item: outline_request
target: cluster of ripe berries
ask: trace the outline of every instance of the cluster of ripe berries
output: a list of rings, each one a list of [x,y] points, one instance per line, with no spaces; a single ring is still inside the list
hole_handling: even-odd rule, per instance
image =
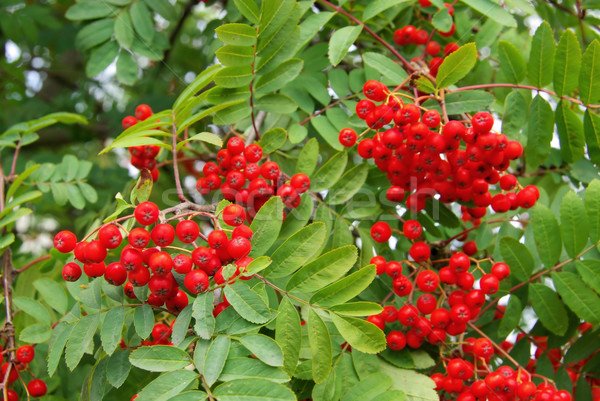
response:
[[[129,148],[131,159],[130,161],[133,166],[139,169],[148,169],[151,173],[153,181],[156,182],[159,176],[159,171],[156,166],[157,166],[156,157],[160,151],[160,147],[156,145],[146,145],[144,146],[135,146]],[[135,116],[126,116],[122,121],[122,127],[125,130],[141,121],[143,121],[152,116],[153,113],[151,107],[145,104],[141,104],[136,107]]]
[[[252,219],[268,199],[275,195],[279,196],[287,208],[292,209],[298,207],[301,200],[300,196],[310,188],[310,180],[308,176],[302,173],[296,174],[287,183],[277,163],[268,160],[259,165],[263,155],[262,148],[259,144],[246,145],[240,137],[232,137],[228,140],[226,148],[222,149],[217,153],[216,162],[209,162],[204,165],[203,170],[204,176],[197,180],[196,188],[203,195],[207,195],[219,188],[224,198],[247,208],[249,218]]]
[[[63,278],[68,281],[76,281],[82,276],[82,269],[77,261],[83,264],[83,272],[90,277],[98,277],[103,276],[108,283],[117,286],[125,284],[124,291],[129,298],[135,299],[134,287],[148,286],[150,292],[147,301],[150,305],[157,306],[165,305],[172,313],[178,313],[188,305],[188,295],[180,287],[172,272],[183,278],[183,286],[190,294],[198,294],[207,290],[210,284],[210,276],[217,285],[233,282],[239,275],[241,279],[249,279],[242,274],[253,259],[247,256],[250,252],[253,233],[248,226],[243,224],[246,220],[246,212],[241,206],[234,204],[226,206],[221,213],[222,220],[232,229],[225,230],[215,229],[205,237],[208,247],[195,245],[195,241],[201,235],[199,225],[192,219],[180,220],[175,227],[168,223],[157,223],[160,212],[157,204],[147,201],[141,203],[135,208],[134,217],[142,227],[135,227],[127,234],[127,244],[114,254],[120,259],[107,265],[106,261],[109,251],[120,247],[123,237],[119,227],[109,223],[102,226],[97,232],[97,239],[78,242],[75,234],[69,231],[61,231],[55,236],[54,243],[56,250],[65,253],[73,252],[76,260],[65,265],[62,272]],[[185,244],[194,244],[195,248],[187,253],[180,253],[174,256],[168,251],[175,238]],[[230,277],[224,278],[224,267],[230,264],[235,271]],[[220,311],[229,305],[225,300],[215,307]]]
[[[15,355],[16,355],[16,360],[12,362],[4,362],[0,368],[0,382],[5,383],[9,386],[18,380],[21,372],[28,369],[28,364],[33,361],[35,354],[34,346],[29,345],[24,345],[17,348]],[[27,383],[27,391],[30,396],[35,398],[44,396],[47,392],[47,384],[42,380],[34,378]],[[18,401],[19,399],[18,393],[12,389],[7,389],[7,401]],[[0,345],[0,352],[2,351],[2,347]],[[10,366],[10,372],[8,373],[9,368]],[[8,374],[8,378],[5,376]]]
[[[532,382],[528,372],[521,369],[515,370],[508,366],[501,366],[495,370],[491,370],[487,363],[492,355],[488,356],[487,347],[491,347],[491,342],[486,339],[468,339],[462,347],[465,358],[457,357],[451,359],[445,364],[446,374],[438,373],[433,374],[432,378],[436,384],[436,389],[443,394],[441,400],[472,401],[484,400],[493,401],[572,401],[572,396],[567,390],[557,390],[555,386],[545,382],[537,385]],[[483,340],[489,343],[482,349],[478,343]]]
[[[378,274],[386,274],[393,278],[393,291],[400,297],[410,296],[400,310],[391,305],[385,306],[382,314],[370,316],[366,319],[384,331],[386,324],[400,323],[400,330],[393,330],[387,334],[388,347],[393,350],[403,349],[407,345],[412,348],[420,348],[426,340],[435,345],[445,342],[448,336],[458,336],[466,331],[468,322],[475,320],[486,301],[486,296],[495,294],[498,290],[500,282],[510,275],[510,267],[501,261],[492,266],[491,273],[485,274],[479,279],[479,289],[474,289],[475,277],[469,270],[471,262],[468,256],[460,251],[450,257],[448,265],[442,268],[437,272],[431,269],[419,269],[415,275],[414,284],[409,277],[410,273],[403,271],[403,263],[395,261],[387,261],[381,256],[372,257],[371,263],[376,264]],[[424,262],[429,259],[430,249],[424,242],[416,242],[411,249],[410,254],[416,262]],[[440,294],[446,294],[447,298],[442,298]],[[417,298],[416,290],[421,294]],[[416,302],[411,301],[416,297]]]
[[[387,126],[392,127],[358,142],[357,152],[363,159],[374,159],[375,165],[386,174],[392,186],[386,191],[387,199],[392,202],[399,202],[405,199],[407,208],[413,212],[418,212],[425,207],[426,200],[438,194],[441,201],[447,203],[459,201],[465,203],[470,202],[475,206],[469,210],[474,217],[481,217],[489,205],[497,213],[533,206],[539,197],[539,192],[535,186],[530,185],[515,192],[507,192],[519,187],[516,177],[505,172],[512,161],[522,156],[523,148],[519,142],[510,140],[504,135],[491,131],[494,123],[493,116],[487,112],[478,112],[472,117],[469,128],[461,121],[452,120],[442,125],[440,114],[435,110],[428,110],[421,114],[421,108],[411,103],[405,104],[393,95],[384,84],[370,79],[364,84],[363,91],[367,98],[358,102],[356,109],[357,116],[365,121],[370,128],[377,131]],[[354,130],[345,127],[339,134],[340,144],[351,148],[357,142],[358,136]],[[503,192],[494,195],[490,194],[490,186],[497,185]]]

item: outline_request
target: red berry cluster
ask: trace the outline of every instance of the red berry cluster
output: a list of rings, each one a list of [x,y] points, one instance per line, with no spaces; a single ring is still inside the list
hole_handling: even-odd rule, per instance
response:
[[[197,180],[196,188],[204,196],[219,188],[224,198],[247,208],[249,219],[253,218],[267,200],[274,195],[280,196],[285,206],[291,209],[298,207],[301,200],[300,195],[310,188],[310,180],[308,176],[302,173],[296,174],[287,183],[277,163],[268,160],[259,165],[263,155],[261,146],[257,144],[246,145],[240,137],[233,137],[228,140],[226,148],[218,151],[216,162],[209,162],[204,165],[203,170],[204,176]]]
[[[35,351],[33,345],[24,345],[17,348],[15,355],[16,356],[16,360],[4,362],[0,368],[0,382],[8,384],[7,386],[11,385],[21,377],[23,384],[24,382],[21,376],[24,371],[28,370],[28,366],[33,360],[35,356]],[[47,392],[47,386],[44,381],[33,377],[34,378],[27,383],[27,391],[30,396],[35,398],[44,396]],[[7,401],[18,401],[19,397],[17,392],[12,389],[7,389]],[[0,345],[0,352],[2,351],[2,347]],[[10,373],[8,371],[10,367]]]
[[[432,378],[436,384],[436,389],[443,394],[442,400],[471,401],[485,400],[492,401],[572,401],[572,395],[565,390],[557,390],[555,386],[545,382],[536,385],[532,382],[528,372],[521,369],[515,370],[508,366],[501,366],[493,371],[487,363],[493,353],[492,343],[487,339],[483,338],[478,339],[468,338],[462,348],[465,358],[457,356],[445,362],[445,373],[434,373]]]
[[[381,256],[376,256],[371,259],[371,263],[376,265],[378,275],[385,273],[393,278],[393,292],[400,297],[409,297],[399,311],[392,305],[385,306],[382,314],[370,316],[367,320],[384,330],[387,323],[399,322],[403,331],[395,330],[387,333],[388,347],[397,351],[407,345],[412,348],[419,348],[426,340],[432,344],[439,344],[445,341],[448,335],[457,336],[465,332],[469,321],[475,320],[486,301],[486,295],[494,295],[498,290],[500,281],[508,277],[510,273],[509,267],[504,263],[496,263],[492,266],[491,273],[483,275],[479,280],[479,289],[474,289],[475,277],[469,270],[471,262],[468,256],[460,251],[450,257],[448,266],[442,268],[437,272],[431,269],[417,268],[413,273],[403,272],[404,268],[403,263],[396,261],[387,261]],[[426,262],[430,255],[430,248],[423,242],[415,242],[408,253],[417,263]],[[419,223],[415,221],[406,221],[404,230],[412,237],[421,231]],[[420,294],[414,303],[416,289]],[[403,262],[414,268],[411,262]],[[410,278],[415,276],[414,283]]]
[[[98,277],[103,276],[108,283],[117,286],[125,284],[124,289],[126,296],[135,299],[134,288],[148,285],[150,292],[147,302],[155,307],[165,305],[172,313],[177,313],[188,305],[188,296],[179,286],[173,275],[173,271],[184,276],[184,287],[190,294],[198,294],[209,289],[211,276],[216,285],[225,285],[224,267],[230,264],[235,267],[235,271],[226,283],[232,283],[238,275],[242,279],[249,279],[241,274],[253,259],[247,256],[250,252],[253,232],[248,226],[243,224],[246,220],[246,211],[238,204],[229,205],[222,210],[221,215],[225,223],[234,228],[230,230],[215,229],[204,238],[209,246],[196,246],[195,242],[201,234],[198,224],[190,219],[181,219],[174,228],[169,222],[157,223],[160,212],[156,204],[148,201],[140,203],[135,209],[134,217],[142,227],[134,227],[127,235],[127,244],[118,251],[119,259],[107,265],[106,261],[109,251],[120,247],[123,237],[120,228],[110,223],[103,225],[97,232],[97,238],[78,242],[76,237],[71,231],[61,231],[55,236],[54,243],[57,250],[64,253],[74,252],[75,260],[83,264],[83,272],[90,277]],[[63,278],[68,281],[76,281],[82,276],[82,269],[76,261],[65,264],[62,272]],[[194,244],[194,250],[173,255],[169,252],[176,237],[184,244]],[[219,308],[223,309],[229,304],[225,301]],[[147,226],[153,226],[150,230]]]
[[[156,145],[146,145],[144,146],[138,146],[130,147],[129,150],[131,157],[131,164],[138,169],[148,169],[151,173],[154,182],[158,181],[159,171],[156,166],[157,166],[156,157],[160,151],[160,147]],[[122,126],[124,130],[136,124],[140,121],[143,121],[152,116],[153,113],[151,108],[145,104],[141,104],[136,107],[135,116],[126,116],[122,121]]]
[[[470,128],[460,121],[452,120],[442,125],[440,114],[435,110],[426,110],[422,115],[420,106],[410,103],[404,104],[380,82],[371,79],[364,84],[363,91],[367,98],[358,102],[356,109],[357,116],[365,121],[370,128],[377,131],[387,126],[391,127],[359,142],[357,148],[358,154],[365,159],[374,159],[375,165],[386,174],[392,186],[387,191],[387,199],[394,203],[406,199],[406,207],[413,212],[418,212],[425,207],[426,200],[438,195],[441,201],[447,203],[458,201],[472,203],[475,207],[467,209],[472,216],[483,217],[488,206],[498,213],[519,208],[531,208],[540,196],[536,186],[528,186],[516,192],[506,192],[519,187],[516,177],[505,172],[510,165],[510,161],[519,158],[523,152],[522,145],[517,141],[508,140],[506,136],[492,131],[494,120],[490,113],[478,112],[470,119]],[[352,147],[357,141],[357,135],[352,129],[346,128],[340,132],[339,141],[346,147]],[[499,185],[501,192],[492,196],[490,188]],[[379,106],[373,102],[382,102]]]

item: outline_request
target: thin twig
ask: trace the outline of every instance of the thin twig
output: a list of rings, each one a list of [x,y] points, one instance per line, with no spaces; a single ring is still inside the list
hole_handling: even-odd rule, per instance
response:
[[[15,271],[17,274],[20,273],[21,273],[29,268],[34,265],[50,258],[51,258],[51,255],[49,254],[42,256],[29,263],[23,267]]]

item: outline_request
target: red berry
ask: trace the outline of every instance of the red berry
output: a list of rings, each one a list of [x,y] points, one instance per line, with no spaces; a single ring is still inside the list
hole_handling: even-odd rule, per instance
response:
[[[154,340],[158,343],[166,343],[172,332],[171,328],[164,324],[158,323],[154,325],[154,326],[151,333]]]
[[[105,248],[110,249],[114,249],[118,247],[121,243],[123,238],[120,229],[114,225],[110,224],[101,228],[98,233],[98,238],[100,242]]]
[[[375,264],[376,268],[376,272],[378,276],[379,275],[383,274],[386,270],[387,263],[386,262],[385,258],[381,256],[375,256],[370,260],[370,264]]]
[[[373,80],[368,80],[363,86],[363,92],[366,97],[371,100],[378,102],[385,101],[387,88],[381,83],[377,81]]]
[[[175,236],[175,229],[170,224],[162,223],[164,224],[159,224],[154,227],[151,232],[151,237],[153,242],[158,246],[163,247],[171,245],[173,243]]]
[[[166,252],[163,251],[154,253],[150,256],[148,265],[154,275],[166,275],[172,271],[173,265],[173,261],[170,254]]]
[[[424,292],[432,292],[436,290],[439,284],[439,277],[434,271],[430,270],[422,270],[417,276],[416,283],[420,290]]]
[[[86,275],[90,277],[99,277],[103,275],[105,271],[106,267],[105,263],[103,262],[94,263],[92,262],[88,262],[83,265],[83,270]]]
[[[178,290],[177,294],[174,297],[167,300],[166,303],[167,308],[173,313],[178,313],[182,310],[187,306],[189,302],[188,297],[182,290]]]
[[[510,269],[508,265],[504,263],[500,262],[496,263],[492,266],[491,272],[498,280],[502,280],[506,278],[510,275]]]
[[[188,243],[192,243],[198,238],[199,234],[199,227],[197,223],[191,220],[183,220],[178,223],[175,230],[177,237],[181,242]]]
[[[421,235],[422,231],[422,227],[420,223],[418,221],[414,220],[406,220],[404,224],[403,225],[403,232],[407,239],[415,239],[419,237]]]
[[[401,187],[397,186],[393,186],[389,188],[388,189],[386,193],[386,198],[391,202],[400,202],[404,199],[405,195],[405,192]]]
[[[227,145],[227,149],[231,155],[235,155],[239,154],[243,152],[245,148],[245,144],[243,140],[241,138],[237,137],[232,137],[228,140]]]
[[[495,275],[491,274],[485,274],[480,280],[480,286],[483,292],[489,295],[495,294],[498,290],[499,286],[499,281],[497,277]]]
[[[71,262],[65,265],[62,270],[62,276],[66,281],[73,282],[77,281],[81,276],[82,272],[81,268],[77,263]]]
[[[173,258],[173,268],[177,273],[181,274],[185,274],[189,272],[192,268],[192,264],[193,264],[192,260],[189,255],[184,254],[180,254]]]
[[[280,173],[279,166],[274,162],[268,161],[270,162],[265,162],[261,167],[261,174],[264,178],[269,180],[273,180],[279,177]]]
[[[17,349],[16,356],[18,361],[22,363],[28,364],[29,363],[34,359],[35,353],[33,346],[29,345],[23,345],[25,346],[21,346]]]
[[[209,279],[207,274],[203,270],[197,269],[191,271],[185,276],[184,283],[185,287],[193,294],[198,294],[207,290],[209,286]]]
[[[429,259],[431,251],[428,245],[424,242],[420,241],[421,242],[415,242],[411,247],[409,251],[410,256],[412,257],[414,261],[419,262],[423,262]]]
[[[228,252],[233,258],[238,259],[248,255],[250,253],[251,247],[250,241],[246,238],[242,237],[237,237],[228,242],[227,249]]]
[[[399,331],[392,331],[387,335],[386,339],[387,345],[390,349],[397,351],[403,349],[406,345],[406,339],[405,334]]]
[[[450,269],[458,273],[462,273],[467,271],[470,265],[470,261],[469,258],[466,254],[461,252],[458,252],[450,257],[449,266]]]
[[[377,222],[372,226],[371,231],[371,237],[376,241],[381,243],[383,242],[387,242],[391,236],[391,229],[388,223],[384,222]]]
[[[426,47],[426,51],[428,55],[432,56],[436,56],[440,52],[441,48],[440,44],[438,42],[434,41],[430,41],[427,45]]]
[[[153,114],[152,109],[147,105],[145,104],[141,104],[136,107],[135,114],[135,116],[137,120],[141,121],[145,120]]]
[[[136,248],[141,249],[145,248],[149,243],[151,238],[149,232],[143,228],[137,227],[130,231],[128,237],[128,241],[130,245]]]
[[[149,225],[153,224],[158,220],[159,214],[159,210],[157,205],[152,202],[147,201],[141,203],[135,208],[134,215],[138,223],[142,225]]]
[[[59,252],[63,253],[67,253],[72,252],[75,248],[77,244],[77,239],[75,235],[71,232],[65,230],[57,233],[54,239],[54,246]]]
[[[229,240],[225,232],[220,230],[213,230],[208,236],[208,244],[210,248],[215,249],[226,248],[227,244]],[[192,255],[192,259],[194,259],[193,254]]]
[[[239,226],[245,222],[246,218],[246,214],[244,209],[240,206],[236,204],[232,204],[227,206],[223,209],[222,216],[225,223],[231,226]]]
[[[422,118],[422,122],[429,128],[435,128],[439,126],[441,121],[440,113],[435,110],[428,110],[423,114]]]
[[[149,282],[151,277],[150,272],[144,265],[138,269],[130,272],[129,271],[128,278],[132,285],[136,287],[140,287],[145,286]]]
[[[310,180],[309,178],[306,174],[300,173],[293,175],[290,181],[290,185],[300,194],[305,192],[306,191],[310,188]]]
[[[453,42],[449,42],[444,48],[444,55],[447,56],[452,53],[459,49],[459,45]]]
[[[244,155],[248,163],[255,163],[259,161],[262,157],[262,148],[260,145],[256,144],[251,144],[246,147],[244,151]]]
[[[47,387],[45,382],[41,380],[37,379],[35,379],[30,381],[27,385],[27,389],[29,393],[32,397],[40,397],[45,395],[47,391]]]
[[[345,147],[351,147],[355,144],[357,139],[357,135],[355,131],[353,129],[349,128],[345,128],[340,131],[339,136],[339,142]]]
[[[109,264],[106,268],[104,275],[105,280],[112,285],[119,286],[123,284],[127,279],[127,271],[123,265],[119,262],[115,262]]]
[[[385,327],[385,320],[379,315],[372,315],[368,317],[367,317],[366,321],[371,323],[378,327],[379,329],[383,331]]]

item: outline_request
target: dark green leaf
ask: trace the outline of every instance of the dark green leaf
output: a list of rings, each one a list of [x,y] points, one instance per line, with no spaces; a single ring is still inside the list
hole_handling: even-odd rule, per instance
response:
[[[233,380],[219,385],[213,392],[219,401],[240,401],[256,399],[263,401],[295,401],[296,397],[292,391],[284,385],[260,378]]]
[[[277,342],[271,338],[262,334],[251,334],[243,336],[239,339],[240,343],[261,361],[270,366],[277,367],[283,366],[284,359],[282,350]]]
[[[339,152],[330,158],[314,175],[311,179],[311,191],[319,192],[329,188],[337,182],[342,175],[347,164],[348,157],[346,152]]]
[[[260,15],[258,7],[256,4],[255,0],[233,0],[236,7],[246,19],[248,19],[251,23],[258,24]]]
[[[280,127],[276,127],[265,132],[258,143],[262,148],[263,154],[267,154],[271,153],[280,148],[285,144],[287,138],[287,134],[285,130]],[[283,96],[282,94],[278,96]]]
[[[560,210],[561,224],[560,230],[565,248],[570,257],[575,258],[583,249],[586,245],[588,241],[590,231],[588,221],[585,210],[584,203],[579,196],[570,190],[562,199]]]
[[[384,78],[384,82],[394,85],[398,84],[406,79],[408,75],[404,69],[389,58],[379,53],[368,52],[363,54],[363,59],[366,65],[371,67],[380,73],[381,73]]]
[[[104,2],[88,2],[84,3],[79,3],[75,4],[68,9],[65,15],[66,18],[73,21],[86,20],[96,19],[106,17],[114,13],[116,9],[112,6]]]
[[[500,240],[500,251],[505,261],[509,266],[513,275],[520,281],[524,281],[528,280],[535,266],[533,257],[525,245],[521,244],[517,239],[510,237],[502,237]]]
[[[130,9],[130,15],[133,26],[135,30],[143,40],[146,44],[148,41],[152,41],[154,34],[154,25],[152,15],[148,9],[145,3],[141,1],[135,1]]]
[[[264,254],[276,240],[282,225],[283,213],[284,207],[280,197],[272,197],[263,205],[254,218],[250,226],[253,232],[252,249],[250,253],[250,257],[256,257]]]
[[[138,66],[132,55],[128,52],[122,50],[117,60],[116,66],[117,68],[117,77],[119,81],[127,85],[132,85],[137,81],[138,71]]]
[[[330,311],[330,316],[334,324],[344,339],[355,349],[361,352],[371,354],[375,354],[382,351],[386,348],[386,341],[384,332],[373,324],[364,320],[348,316],[341,316]]]
[[[537,94],[530,105],[529,112],[529,118],[527,126],[527,143],[525,151],[525,155],[528,163],[534,166],[541,165],[546,159],[550,153],[551,143],[554,127],[554,117],[552,109],[547,101]]]
[[[107,377],[108,381],[113,387],[118,388],[124,383],[128,376],[131,369],[131,364],[129,361],[129,350],[120,350],[111,355],[108,361],[107,370]]]
[[[109,356],[114,352],[121,339],[122,331],[125,315],[123,307],[117,307],[108,311],[105,316],[101,331],[101,339],[102,347]]]
[[[564,335],[568,327],[568,317],[565,308],[555,292],[544,284],[534,283],[529,285],[529,298],[533,307],[533,308],[542,324],[549,330],[559,336]]]
[[[72,372],[78,364],[91,342],[99,324],[99,314],[91,314],[82,317],[74,326],[70,334],[66,345],[65,360],[67,365]]]
[[[133,43],[134,38],[134,34],[131,20],[129,14],[127,10],[122,10],[118,17],[116,19],[114,28],[115,32],[115,36],[117,40],[121,47],[130,48]]]
[[[551,267],[559,260],[562,250],[562,241],[561,241],[559,225],[552,211],[545,206],[539,203],[534,206],[531,215],[531,224],[533,228],[534,237],[540,258],[546,267]]]
[[[152,346],[143,346],[133,351],[129,357],[129,360],[132,365],[144,370],[155,372],[163,372],[181,369],[192,363],[187,353],[183,350],[174,346],[162,345],[154,345]]]
[[[220,335],[211,344],[207,352],[203,370],[204,377],[209,386],[212,386],[218,379],[223,369],[229,353],[231,342],[230,338],[228,336]]]
[[[331,370],[332,360],[332,346],[329,332],[325,324],[319,315],[311,308],[309,311],[307,328],[309,342],[312,355],[312,376],[315,383],[320,383],[326,380]]]
[[[109,40],[114,32],[114,19],[102,19],[88,24],[77,33],[75,40],[76,47],[81,50],[84,51],[88,50]]]
[[[381,0],[377,1],[373,1],[368,3],[364,10],[363,15],[363,20],[366,21],[376,16],[381,13],[390,8],[401,4],[406,5],[409,5],[404,3],[410,2],[407,0]]]
[[[577,87],[581,64],[581,48],[576,35],[570,30],[565,30],[561,37],[556,50],[556,55],[554,63],[554,76],[553,83],[558,97],[571,92]]]
[[[434,28],[441,32],[449,32],[452,27],[453,20],[449,13],[448,8],[444,7],[439,10],[439,11],[435,13],[432,20],[432,24]]]
[[[170,2],[166,2],[161,0],[144,0],[149,7],[166,19],[170,21],[174,21],[178,17],[178,13]]]
[[[43,343],[47,341],[51,338],[52,331],[49,325],[43,324],[35,324],[28,326],[21,330],[18,336],[20,342],[36,344],[34,343]]]
[[[600,241],[600,180],[596,179],[591,181],[586,190],[584,204],[590,228],[590,237],[593,243]]]
[[[516,84],[522,81],[525,77],[527,70],[527,64],[522,54],[512,43],[501,40],[498,47],[501,69],[510,82]]]
[[[327,198],[327,202],[332,205],[342,204],[347,202],[361,189],[367,178],[369,168],[367,164],[361,163],[347,171],[329,190]]]
[[[578,272],[585,283],[598,293],[600,293],[600,260],[594,259],[587,259],[589,260],[576,261],[575,265]]]
[[[46,308],[39,302],[31,298],[27,297],[13,297],[13,304],[16,308],[21,309],[21,311],[33,317],[40,322],[48,325],[51,323],[51,319],[50,314]]]
[[[557,291],[561,296],[563,302],[578,316],[585,321],[594,325],[600,323],[600,297],[589,288],[576,274],[569,272],[561,272],[557,273],[552,273],[552,279]]]
[[[289,381],[290,377],[279,368],[275,368],[267,365],[256,359],[243,357],[229,357],[224,367],[220,376],[221,381],[227,382],[229,381],[241,379],[265,379],[273,382],[284,383]]]
[[[195,371],[182,369],[164,374],[155,379],[143,388],[138,394],[136,401],[167,401],[189,387],[198,377],[198,375]],[[204,398],[198,398],[199,400]]]
[[[179,346],[185,338],[191,321],[192,315],[193,305],[188,305],[178,315],[172,328],[171,340],[174,346]]]
[[[134,317],[134,324],[136,332],[142,339],[146,339],[151,334],[154,323],[154,315],[152,309],[147,303],[143,305],[135,308]]]
[[[520,320],[523,310],[522,304],[519,298],[515,295],[511,295],[504,314],[500,322],[500,326],[498,328],[498,336],[502,338],[506,338],[517,326],[519,324]]]
[[[596,38],[586,49],[583,56],[579,78],[579,91],[582,102],[587,105],[592,104],[597,104],[600,100],[600,79],[597,78],[600,77],[600,43]]]
[[[254,59],[254,51],[252,47],[240,46],[229,45],[225,45],[217,50],[215,54],[220,62],[224,65],[233,67],[250,66]]]
[[[286,373],[293,375],[298,363],[301,344],[301,324],[300,317],[297,310],[288,298],[284,297],[280,303],[279,310],[276,320],[275,339],[281,347],[283,354],[283,368]]]
[[[226,67],[218,71],[214,78],[216,84],[223,87],[228,88],[234,88],[246,85],[250,83],[254,78],[252,71],[252,67],[248,65],[249,66],[230,67]]]
[[[86,74],[89,78],[94,77],[102,72],[114,61],[118,54],[119,46],[116,41],[113,40],[105,43],[91,51],[89,60],[86,64]]]
[[[268,73],[259,77],[256,82],[256,91],[262,93],[269,93],[277,90],[284,86],[287,83],[296,78],[302,69],[304,62],[300,59],[291,59],[281,64],[279,67]]]
[[[360,34],[362,30],[362,25],[356,25],[352,26],[347,26],[337,29],[333,34],[329,40],[329,49],[328,53],[330,62],[334,66],[338,65],[348,52],[349,47],[353,44]]]
[[[339,141],[339,131],[330,121],[325,115],[321,115],[311,119],[311,124],[317,131],[326,142],[334,149],[340,151],[344,148]]]
[[[299,270],[290,278],[286,288],[288,292],[310,292],[318,290],[340,278],[353,266],[357,259],[357,250],[355,246],[349,245],[350,246],[340,247],[322,255]]]
[[[557,129],[560,141],[560,148],[562,157],[566,162],[571,163],[579,161],[584,155],[585,138],[582,121],[579,117],[569,106],[570,105],[561,99],[557,107],[555,115]]]
[[[504,8],[492,1],[488,0],[463,0],[462,2],[480,13],[484,16],[492,19],[502,25],[509,27],[517,28],[517,23],[513,16]]]
[[[257,100],[255,105],[258,110],[280,114],[290,114],[294,112],[299,107],[293,99],[286,95],[277,93],[269,94],[261,97]]]
[[[243,282],[237,281],[236,283],[226,286],[224,291],[228,301],[231,305],[244,319],[256,324],[266,323],[270,318],[271,314],[268,306],[260,295]]]
[[[47,278],[42,278],[33,282],[33,285],[40,294],[46,303],[61,314],[65,314],[68,306],[68,299],[63,287],[57,282]]]
[[[376,270],[374,265],[369,265],[331,284],[316,292],[311,298],[311,303],[323,306],[331,306],[343,303],[352,299],[366,289],[376,276]]]
[[[299,154],[295,172],[296,174],[301,173],[305,174],[308,176],[312,175],[316,167],[318,161],[319,153],[319,144],[316,138],[312,138],[306,142],[302,148]],[[290,141],[292,136],[292,129],[290,129]]]
[[[363,379],[345,392],[344,396],[342,397],[341,401],[369,401],[380,395],[387,393],[389,388],[392,386],[392,380],[388,375],[381,373],[372,373]]]
[[[269,276],[276,278],[288,276],[292,274],[301,266],[313,256],[318,247],[326,239],[325,224],[321,223],[312,223],[291,236],[271,254],[272,263],[264,272],[265,277]]]

